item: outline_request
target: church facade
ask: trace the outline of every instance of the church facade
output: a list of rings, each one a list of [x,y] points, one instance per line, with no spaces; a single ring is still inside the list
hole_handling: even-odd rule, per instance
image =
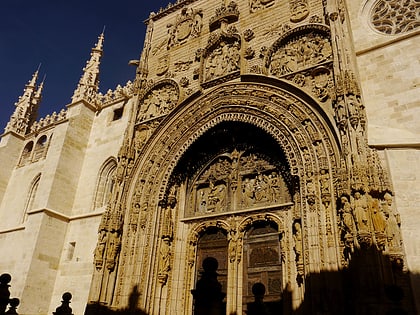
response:
[[[419,5],[416,0],[249,0],[245,1],[183,0],[150,15],[143,48],[134,79],[105,94],[99,93],[99,79],[104,33],[99,36],[69,105],[62,111],[37,120],[36,113],[41,99],[43,84],[38,84],[38,73],[28,82],[0,141],[0,251],[0,271],[12,274],[11,293],[20,299],[19,314],[51,314],[60,303],[62,293],[71,291],[73,314],[201,314],[199,283],[211,270],[217,287],[217,302],[207,301],[209,314],[251,314],[256,305],[264,305],[264,314],[413,314],[420,309],[420,195],[420,127],[417,120],[420,114]],[[215,286],[208,288],[207,300]]]

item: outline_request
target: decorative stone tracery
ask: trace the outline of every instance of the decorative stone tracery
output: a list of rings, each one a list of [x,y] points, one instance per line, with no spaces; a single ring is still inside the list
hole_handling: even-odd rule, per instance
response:
[[[420,3],[415,0],[402,1],[398,0],[380,0],[376,2],[371,11],[371,22],[375,29],[382,33],[390,35],[396,35],[418,29],[420,26],[420,22],[418,17],[420,8]]]

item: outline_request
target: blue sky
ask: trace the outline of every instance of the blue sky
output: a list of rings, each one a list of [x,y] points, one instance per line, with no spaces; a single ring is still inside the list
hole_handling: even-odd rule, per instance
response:
[[[74,0],[70,1],[54,0],[0,0],[0,134],[2,134],[9,118],[15,108],[14,104],[22,93],[25,86],[41,63],[40,77],[45,79],[43,98],[39,111],[39,117],[43,117],[55,111],[59,111],[68,104],[79,80],[86,62],[89,58],[91,49],[105,26],[104,55],[101,62],[100,89],[103,93],[119,84],[123,85],[134,77],[135,67],[127,65],[129,60],[139,58],[143,45],[145,30],[144,22],[152,11],[157,12],[160,7],[166,7],[170,0],[121,0],[117,1],[103,0]]]

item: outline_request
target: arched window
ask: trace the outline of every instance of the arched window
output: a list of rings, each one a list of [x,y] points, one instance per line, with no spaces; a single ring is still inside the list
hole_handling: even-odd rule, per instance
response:
[[[30,159],[33,149],[34,144],[33,141],[29,141],[25,146],[22,152],[21,157],[19,162],[19,166],[23,166],[24,165],[28,162],[30,161]]]
[[[111,194],[114,184],[114,175],[116,168],[117,164],[115,158],[109,158],[103,165],[100,170],[98,177],[93,205],[94,209],[102,207],[107,203]]]
[[[41,174],[38,174],[33,180],[31,184],[28,192],[26,201],[21,222],[25,222],[27,218],[27,213],[31,210],[33,209],[34,200],[37,192],[41,176]]]
[[[35,162],[45,157],[47,148],[48,146],[48,139],[46,135],[42,135],[38,140],[35,146],[34,154],[33,158],[33,162]]]

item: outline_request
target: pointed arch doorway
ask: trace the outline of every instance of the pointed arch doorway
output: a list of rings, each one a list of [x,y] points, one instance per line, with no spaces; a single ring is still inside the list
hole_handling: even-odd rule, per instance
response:
[[[218,260],[217,278],[226,297],[223,301],[228,312],[246,311],[255,299],[253,292],[253,284],[260,283],[265,286],[265,300],[273,310],[279,310],[284,279],[283,270],[284,266],[282,236],[284,231],[282,222],[291,217],[291,208],[295,185],[285,154],[278,143],[264,131],[250,124],[239,122],[222,122],[211,129],[197,140],[184,155],[174,171],[171,184],[184,187],[185,201],[183,221],[197,231],[194,274],[191,283],[193,291],[203,272],[202,262],[209,256]],[[276,213],[270,219],[267,212]]]

